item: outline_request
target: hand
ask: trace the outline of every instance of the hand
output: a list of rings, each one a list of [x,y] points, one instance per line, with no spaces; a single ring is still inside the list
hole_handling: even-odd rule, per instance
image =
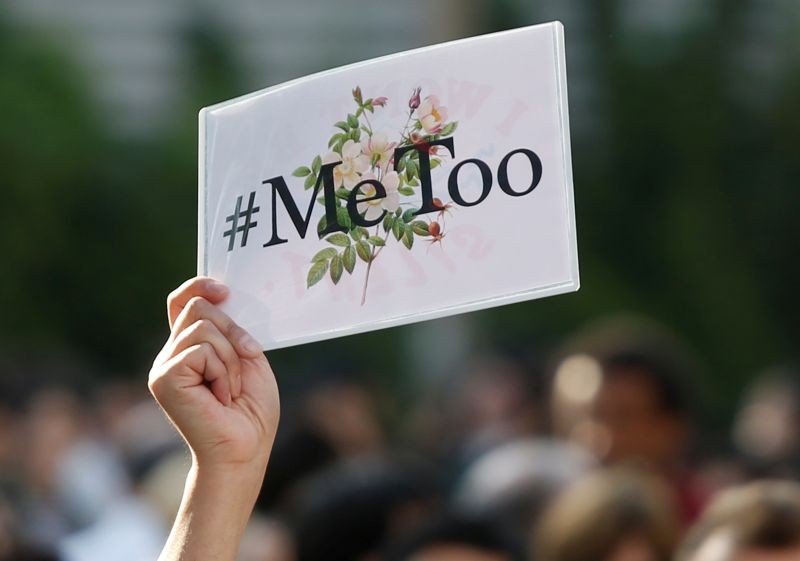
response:
[[[276,432],[279,418],[279,395],[274,375],[258,343],[215,305],[226,299],[229,292],[226,286],[210,278],[198,277],[184,283],[168,296],[168,312],[171,334],[155,360],[149,376],[149,386],[152,393],[192,450],[195,465],[201,469],[222,467],[230,471],[230,467],[251,465],[261,470],[262,476]]]

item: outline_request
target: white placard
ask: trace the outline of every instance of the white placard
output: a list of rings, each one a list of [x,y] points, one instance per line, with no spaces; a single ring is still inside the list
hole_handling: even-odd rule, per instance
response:
[[[579,281],[571,168],[563,27],[555,22],[431,46],[318,73],[203,109],[200,113],[198,272],[225,281],[233,289],[224,309],[268,350],[577,290]]]

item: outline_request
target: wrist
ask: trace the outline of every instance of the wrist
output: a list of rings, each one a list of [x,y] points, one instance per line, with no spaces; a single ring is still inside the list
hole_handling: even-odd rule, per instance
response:
[[[267,459],[256,459],[246,462],[232,462],[203,458],[193,454],[190,474],[195,478],[200,478],[224,485],[234,484],[238,482],[245,483],[262,482],[267,467]]]
[[[254,503],[260,492],[266,469],[266,460],[243,463],[239,462],[224,462],[204,460],[195,456],[192,460],[192,464],[189,475],[192,485],[199,490],[216,494],[223,493],[230,497],[236,497],[238,501],[250,502]]]
[[[242,536],[260,491],[265,472],[266,462],[228,463],[208,461],[193,455],[192,464],[187,477],[181,506],[160,560],[195,559],[234,559]]]

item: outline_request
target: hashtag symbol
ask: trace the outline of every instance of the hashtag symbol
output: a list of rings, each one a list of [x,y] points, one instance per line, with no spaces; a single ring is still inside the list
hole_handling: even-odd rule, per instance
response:
[[[243,196],[238,196],[236,203],[234,213],[226,218],[226,222],[232,223],[230,229],[224,232],[223,237],[230,237],[228,247],[228,251],[232,251],[234,247],[237,233],[242,233],[241,242],[240,247],[245,247],[250,229],[257,226],[257,222],[251,220],[253,214],[257,213],[261,207],[254,206],[255,197],[256,193],[254,191],[250,193],[247,209],[243,212],[241,211]],[[239,221],[243,217],[245,222],[241,225]]]

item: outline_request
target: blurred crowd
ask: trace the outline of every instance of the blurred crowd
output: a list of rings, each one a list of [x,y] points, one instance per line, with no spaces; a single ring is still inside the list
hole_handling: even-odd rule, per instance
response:
[[[477,351],[445,377],[431,382],[400,407],[365,376],[347,373],[347,364],[318,365],[318,373],[284,391],[281,425],[264,484],[239,554],[240,561],[691,561],[772,561],[800,559],[800,486],[795,481],[799,444],[800,376],[789,368],[767,370],[753,379],[725,433],[710,429],[696,385],[702,374],[695,357],[674,333],[643,319],[615,318],[592,324],[543,356]],[[56,363],[35,368],[17,360],[0,364],[0,560],[139,561],[156,560],[178,506],[190,459],[179,437],[147,393],[145,379],[84,382]],[[290,378],[292,373],[277,372],[279,381]]]

